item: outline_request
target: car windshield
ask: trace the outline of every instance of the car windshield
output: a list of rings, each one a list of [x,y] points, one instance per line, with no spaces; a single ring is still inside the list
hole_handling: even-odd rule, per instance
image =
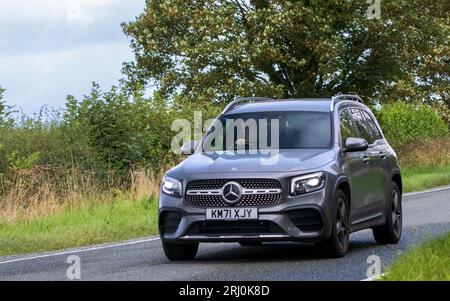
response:
[[[284,112],[276,112],[256,112],[225,115],[215,122],[210,131],[205,137],[204,142],[204,150],[209,151],[225,151],[245,149],[298,149],[329,148],[331,145],[331,120],[329,112],[290,111]]]

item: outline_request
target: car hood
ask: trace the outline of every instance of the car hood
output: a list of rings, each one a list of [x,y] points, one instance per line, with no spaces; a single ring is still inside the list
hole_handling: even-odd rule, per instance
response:
[[[204,173],[219,173],[242,172],[280,172],[297,171],[318,168],[332,161],[335,155],[332,149],[310,149],[306,150],[280,150],[279,155],[271,158],[268,155],[256,154],[216,153],[210,154],[201,153],[192,155],[175,168],[179,172],[187,174]]]

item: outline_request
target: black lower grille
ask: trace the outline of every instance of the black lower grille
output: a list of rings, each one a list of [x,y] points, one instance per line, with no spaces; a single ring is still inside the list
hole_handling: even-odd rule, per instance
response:
[[[272,222],[268,221],[209,221],[207,222],[201,222],[194,224],[192,228],[190,229],[189,234],[194,235],[206,235],[210,234],[223,235],[230,235],[237,234],[241,235],[270,234],[282,234],[283,230],[279,226]]]
[[[160,216],[160,221],[159,221],[161,233],[175,233],[181,221],[182,217],[179,213],[175,212],[163,212]]]
[[[314,232],[319,231],[323,228],[323,224],[322,219],[320,214],[317,210],[313,209],[303,209],[299,210],[295,210],[288,213],[288,216],[294,225],[303,232]]]

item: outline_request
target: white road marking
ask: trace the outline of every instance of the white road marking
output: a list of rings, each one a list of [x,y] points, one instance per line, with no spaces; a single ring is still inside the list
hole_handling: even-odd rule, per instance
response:
[[[153,238],[145,239],[134,241],[132,241],[101,246],[94,247],[83,249],[79,249],[64,251],[56,253],[46,254],[28,257],[20,258],[13,259],[4,261],[0,261],[0,265],[3,264],[18,262],[22,261],[31,260],[50,257],[63,255],[84,252],[93,251],[103,249],[118,247],[138,244],[146,242],[156,241],[161,239],[159,237],[155,237]]]
[[[417,192],[412,192],[403,194],[403,198],[404,197],[419,195],[429,193],[437,192],[446,190],[450,190],[450,186],[443,186],[445,187],[440,187]]]

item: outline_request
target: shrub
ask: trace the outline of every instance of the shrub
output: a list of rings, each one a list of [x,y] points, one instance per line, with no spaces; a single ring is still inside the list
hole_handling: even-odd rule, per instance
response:
[[[402,102],[393,103],[384,105],[378,113],[377,111],[377,117],[380,124],[386,137],[395,148],[414,140],[429,138],[435,138],[445,136],[448,132],[447,126],[435,110],[429,106],[424,104],[409,104]]]
[[[441,117],[445,122],[450,130],[450,107],[445,104],[446,103],[440,102],[435,102],[434,104],[433,102],[433,107],[436,111]]]
[[[156,170],[166,167],[168,163],[173,161],[175,156],[170,150],[172,137],[176,134],[171,129],[172,122],[178,118],[192,119],[194,110],[203,111],[206,119],[215,116],[214,106],[205,104],[194,104],[184,103],[182,98],[169,102],[156,93],[151,97],[145,97],[143,91],[131,92],[119,87],[114,87],[109,91],[103,92],[98,85],[94,83],[91,93],[80,100],[70,96],[67,101],[62,124],[74,133],[70,136],[75,140],[68,145],[73,145],[81,141],[91,149],[95,163],[89,166],[96,166],[96,170],[112,170],[128,175],[130,170],[142,168]],[[79,162],[83,162],[85,158],[80,158]]]

